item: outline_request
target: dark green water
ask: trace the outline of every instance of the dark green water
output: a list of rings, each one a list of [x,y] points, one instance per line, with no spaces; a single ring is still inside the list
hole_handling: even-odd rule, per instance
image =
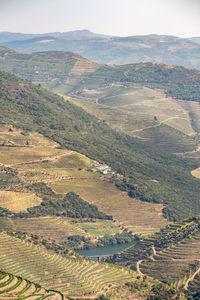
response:
[[[127,248],[136,244],[136,242],[132,242],[128,243],[114,245],[111,245],[103,247],[98,247],[82,250],[76,250],[77,253],[83,256],[88,257],[94,257],[112,255],[116,254],[126,249]]]

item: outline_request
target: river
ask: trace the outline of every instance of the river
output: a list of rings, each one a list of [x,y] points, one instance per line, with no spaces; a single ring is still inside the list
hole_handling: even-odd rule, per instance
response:
[[[85,257],[90,257],[95,259],[96,258],[100,256],[107,256],[116,254],[126,249],[127,248],[136,244],[136,242],[132,242],[128,243],[120,244],[106,246],[104,247],[97,247],[88,249],[80,250],[76,250],[77,253]]]

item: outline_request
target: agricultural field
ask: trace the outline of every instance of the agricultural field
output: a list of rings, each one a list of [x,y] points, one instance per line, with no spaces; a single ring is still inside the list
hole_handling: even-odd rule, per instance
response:
[[[27,208],[32,207],[39,205],[42,201],[42,199],[40,199],[35,195],[31,193],[27,193],[7,191],[0,191],[0,207],[2,207],[14,212],[18,213],[19,212],[26,212],[27,210]]]
[[[85,221],[80,222],[80,220],[71,220],[71,223],[78,228],[80,228],[89,235],[93,237],[101,237],[105,235],[106,234],[113,235],[117,233],[120,233],[121,231],[119,224],[111,221],[104,221],[104,222],[99,220],[91,222],[83,222]]]
[[[9,236],[2,232],[0,235],[0,268],[7,272],[11,272],[15,276],[20,276],[41,285],[45,288],[61,291],[65,296],[79,297],[77,296],[93,296],[93,298],[100,293],[106,294],[115,292],[118,287],[124,285],[126,281],[136,281],[137,274],[125,268],[80,258],[67,257],[63,257],[52,253],[39,246],[35,246],[28,242],[24,242],[14,237]]]
[[[6,218],[0,218],[1,222],[0,229],[3,230],[10,230],[30,233],[31,234],[36,234],[46,239],[54,240],[58,243],[64,242],[69,236],[76,235],[91,236],[80,227],[82,226],[74,226],[70,219],[66,218],[57,217],[51,216],[46,217],[32,218],[23,219],[19,218],[14,219]]]
[[[30,132],[21,130],[23,129],[16,128],[11,125],[7,124],[1,124],[0,127],[0,144],[2,144],[12,146],[28,146],[26,145],[33,146],[56,147],[58,146],[58,144],[54,142],[40,134],[36,132]]]
[[[16,129],[10,125],[2,125],[0,128],[0,139],[8,141],[0,146],[0,163],[2,167],[11,167],[17,172],[18,176],[22,182],[28,183],[42,181],[47,182],[56,181],[62,179],[69,179],[73,177],[79,177],[77,178],[98,176],[97,173],[88,172],[86,169],[92,167],[93,161],[85,156],[77,152],[65,149],[59,149],[58,144],[35,132],[24,132],[20,129]],[[9,135],[9,140],[4,138]]]
[[[58,159],[63,155],[67,155],[71,154],[71,152],[67,150],[56,149],[54,148],[49,147],[44,148],[44,146],[32,147],[26,146],[28,147],[9,147],[3,146],[0,148],[1,150],[0,159],[0,163],[9,166],[15,167],[17,166],[21,167],[21,164],[30,164],[34,162],[40,163],[44,160],[54,160]]]
[[[155,204],[145,203],[127,196],[127,194],[120,191],[108,180],[102,181],[99,173],[88,171],[88,168],[92,168],[93,161],[81,154],[63,149],[58,149],[56,144],[51,144],[51,142],[43,136],[33,132],[28,133],[30,146],[17,147],[3,146],[0,157],[0,162],[6,165],[10,165],[17,170],[19,179],[25,184],[31,184],[35,182],[44,182],[51,185],[57,193],[65,194],[72,191],[78,193],[82,198],[90,203],[95,204],[102,211],[112,215],[118,222],[117,226],[114,222],[100,223],[70,223],[67,219],[55,217],[43,217],[32,219],[15,219],[11,225],[8,221],[8,229],[12,228],[18,231],[23,231],[40,235],[47,238],[53,239],[59,242],[71,235],[75,234],[88,237],[95,238],[102,236],[106,233],[113,235],[118,232],[124,227],[130,230],[135,234],[149,235],[168,223],[162,216],[162,204]],[[2,199],[2,206],[15,212],[26,211],[27,208],[40,204],[42,202],[35,195],[26,193],[9,191],[0,191],[0,200]],[[15,136],[25,137],[21,134],[21,130],[10,126],[1,126],[1,134],[10,134],[10,141],[14,141]],[[144,220],[143,215],[149,216]],[[34,143],[33,135],[36,139]],[[2,225],[2,229],[7,228]],[[8,130],[12,127],[12,131]]]
[[[85,100],[75,99],[68,97],[64,97],[75,104],[80,106],[89,113],[93,114],[99,119],[104,121],[112,128],[120,132],[123,132],[131,136],[136,137],[145,142],[158,148],[159,150],[171,153],[185,153],[195,151],[199,143],[192,136],[196,133],[188,122],[190,122],[188,113],[186,110],[184,118],[180,115],[181,118],[172,116],[165,119],[161,115],[156,103],[152,100],[152,105],[156,110],[152,112],[148,105],[147,113],[132,110],[126,111],[123,107],[103,105],[91,103]],[[171,112],[171,116],[174,112],[179,114],[182,109],[184,115],[184,109],[177,107],[177,103]],[[171,101],[167,97],[164,102]],[[188,120],[186,127],[185,128],[185,121]],[[191,129],[184,131],[187,127]],[[169,121],[175,124],[168,124]],[[131,101],[135,101],[134,97]],[[146,106],[142,101],[142,105]],[[169,103],[169,108],[171,104]]]
[[[59,145],[51,140],[36,132],[25,132],[10,125],[0,125],[0,147],[1,151],[0,158],[0,164],[19,168],[28,169],[31,164],[32,169],[37,168],[51,169],[68,168],[66,169],[75,168],[81,168],[86,167],[91,165],[92,161],[85,156],[70,150],[64,149],[59,149]]]
[[[167,220],[163,218],[162,214],[162,210],[163,206],[160,204],[154,204],[150,203],[142,202],[136,199],[129,197],[126,192],[122,192],[116,188],[114,184],[106,180],[96,179],[75,179],[70,181],[66,180],[61,181],[52,183],[51,186],[55,192],[62,194],[67,192],[72,191],[80,195],[84,199],[90,203],[95,205],[102,211],[108,214],[111,214],[115,219],[119,221],[121,225],[131,230],[135,234],[150,234],[156,231],[167,224]],[[146,216],[144,219],[144,215]]]
[[[102,87],[103,95],[98,95],[98,104],[104,105],[104,109],[107,106],[120,109],[122,111],[126,111],[130,112],[133,116],[136,115],[136,119],[141,119],[140,123],[142,126],[142,120],[147,123],[148,128],[148,121],[153,123],[155,115],[160,123],[167,125],[188,135],[194,135],[199,128],[199,125],[193,126],[198,123],[199,109],[197,111],[195,107],[199,105],[198,101],[191,104],[185,101],[178,101],[170,97],[166,97],[165,93],[161,90],[157,89],[151,89],[146,87],[136,86],[134,85],[128,88],[120,87],[116,88],[112,91],[109,86],[108,90]],[[98,106],[96,109],[94,104],[87,105],[87,101],[81,101],[81,105],[83,108],[86,107],[88,111],[98,114]],[[196,117],[192,118],[192,113],[196,111]],[[97,91],[102,90],[99,87]],[[84,98],[87,99],[87,94]],[[99,108],[102,112],[103,109]]]

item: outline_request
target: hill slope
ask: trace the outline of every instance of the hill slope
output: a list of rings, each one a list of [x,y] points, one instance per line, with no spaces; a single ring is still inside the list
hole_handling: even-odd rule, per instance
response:
[[[125,299],[145,299],[150,293],[154,294],[152,287],[160,282],[147,277],[145,281],[145,286],[142,286],[142,280],[137,278],[137,273],[125,268],[95,261],[84,259],[80,257],[68,256],[63,257],[45,249],[44,247],[38,245],[36,246],[27,241],[23,241],[7,234],[4,232],[0,232],[0,268],[10,273],[11,270],[14,275],[6,275],[3,280],[9,280],[6,278],[9,276],[11,283],[9,287],[6,281],[3,284],[7,285],[7,290],[10,286],[10,291],[13,291],[14,296],[18,296],[13,286],[14,284],[20,284],[22,280],[19,276],[27,277],[27,282],[33,280],[37,289],[36,294],[30,299],[53,299],[57,300],[64,299],[81,299],[98,299],[101,294],[107,295],[111,299],[120,299],[121,296]],[[138,289],[134,291],[128,288],[127,282],[134,285],[138,286]],[[4,293],[3,300],[7,299],[5,296],[5,289],[0,286],[0,294]],[[51,290],[45,290],[40,288],[39,284]],[[60,291],[65,297],[61,297],[61,295],[54,290]],[[166,292],[169,290],[169,287],[164,287]],[[27,299],[19,296],[19,299]],[[31,288],[34,289],[34,284]],[[143,288],[139,289],[140,286]],[[1,281],[1,273],[0,274]]]
[[[116,66],[111,66],[101,65],[88,60],[76,54],[68,52],[62,52],[56,51],[27,54],[18,53],[4,47],[0,47],[0,69],[9,72],[13,73],[28,80],[41,83],[48,88],[54,89],[59,92],[78,95],[94,101],[98,98],[99,103],[106,103],[108,97],[130,91],[131,88],[135,88],[143,86],[153,89],[163,89],[167,97],[172,97],[179,100],[196,101],[200,101],[199,95],[200,71],[155,63],[146,63]]]
[[[2,72],[1,71],[0,76],[1,121],[8,123],[26,130],[34,130],[43,134],[61,145],[70,149],[78,151],[100,162],[104,162],[111,166],[113,170],[125,176],[124,182],[118,182],[117,186],[122,189],[126,189],[131,196],[135,196],[143,200],[167,205],[164,213],[172,219],[178,219],[200,212],[200,206],[199,191],[200,193],[199,181],[190,174],[191,170],[197,168],[197,164],[188,161],[171,155],[162,153],[138,140],[130,137],[123,134],[119,134],[112,130],[105,124],[73,104],[39,87],[37,87],[12,75]]]

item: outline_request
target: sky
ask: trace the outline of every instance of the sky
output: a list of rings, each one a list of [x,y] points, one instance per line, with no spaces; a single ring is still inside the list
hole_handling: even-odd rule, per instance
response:
[[[200,0],[0,0],[0,31],[31,33],[63,32],[74,30],[87,29],[97,33],[120,36],[142,35],[149,34],[164,34],[185,37],[200,36]]]

